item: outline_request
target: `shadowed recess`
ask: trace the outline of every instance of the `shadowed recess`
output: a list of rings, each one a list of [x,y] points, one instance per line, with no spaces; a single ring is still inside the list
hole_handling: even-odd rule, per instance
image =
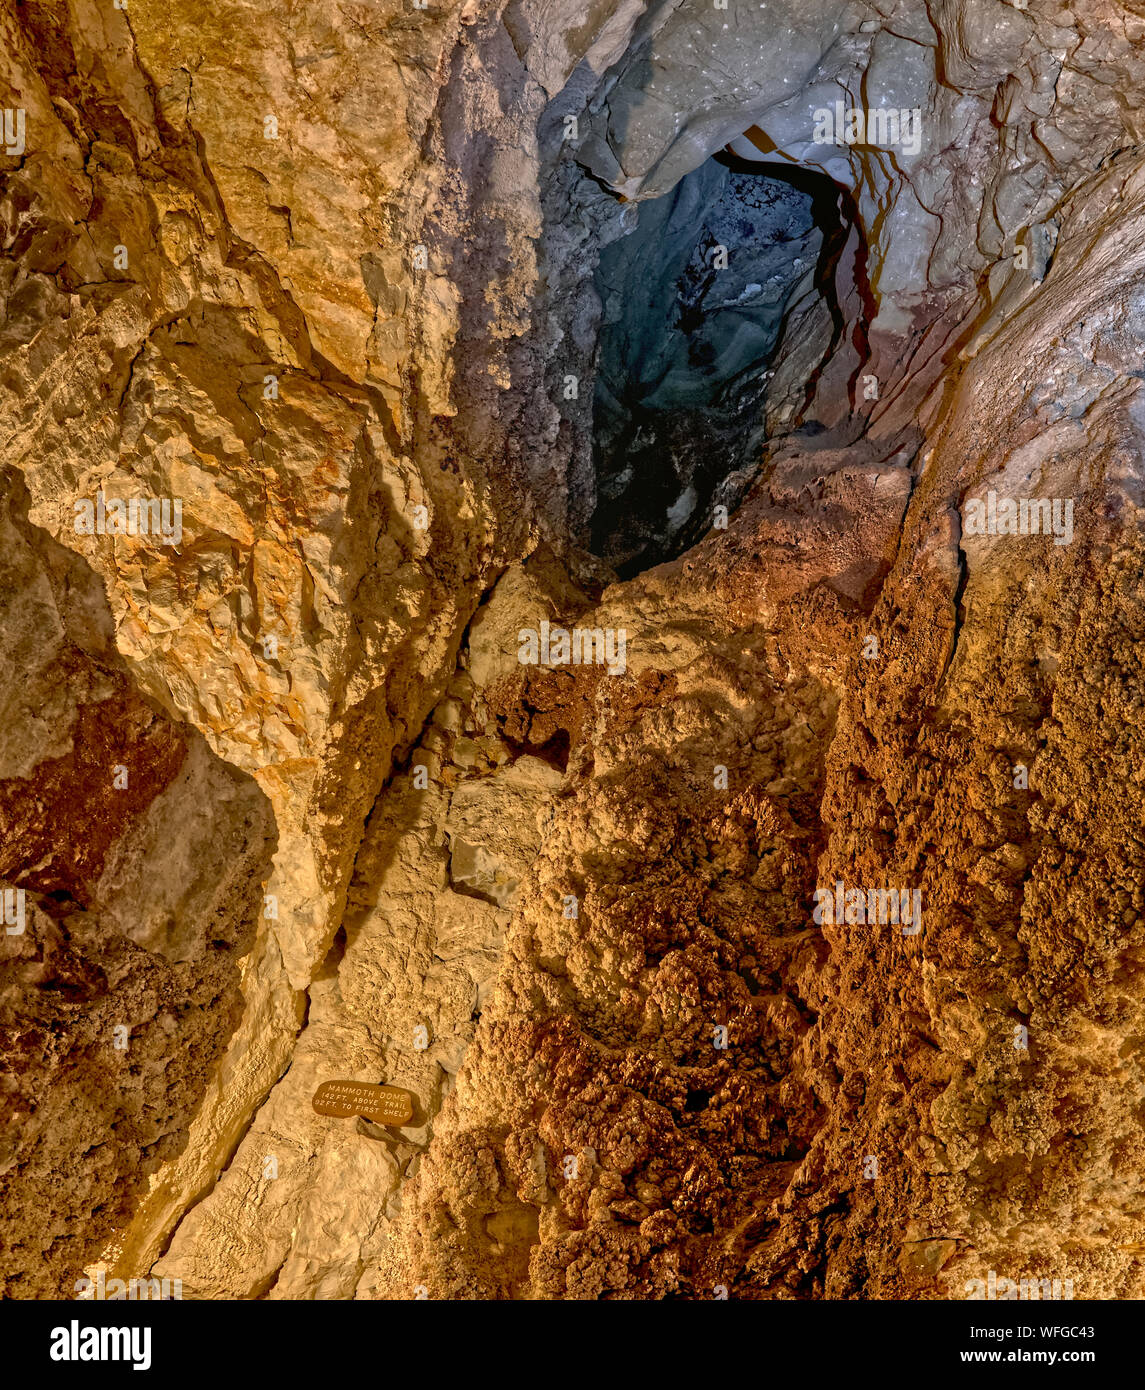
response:
[[[840,238],[846,235],[837,187],[823,175],[773,166],[757,173],[746,161],[713,158],[685,178],[666,196],[640,204],[635,231],[604,248],[595,280],[604,312],[593,411],[597,504],[591,527],[592,547],[625,578],[684,551],[710,529],[718,504],[733,510],[748,489],[765,439],[764,408],[770,371],[790,306],[810,295],[824,294],[838,317],[833,278]]]

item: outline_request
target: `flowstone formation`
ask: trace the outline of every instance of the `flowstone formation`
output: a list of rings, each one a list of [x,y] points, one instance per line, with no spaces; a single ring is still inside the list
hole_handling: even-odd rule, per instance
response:
[[[0,886],[0,1287],[9,1299],[73,1297],[86,1279],[157,1279],[186,1299],[967,1299],[1005,1279],[1084,1300],[1144,1296],[1145,881],[1141,645],[1145,637],[1145,7],[1133,0],[726,0],[619,0],[587,11],[552,0],[272,7],[2,1],[0,649],[5,653]]]

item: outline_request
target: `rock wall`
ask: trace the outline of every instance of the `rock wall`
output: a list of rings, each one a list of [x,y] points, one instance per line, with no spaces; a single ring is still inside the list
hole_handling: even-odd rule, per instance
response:
[[[1139,1297],[1142,876],[1134,713],[1140,706],[1141,300],[1143,11],[1115,0],[768,5],[495,3],[179,10],[43,0],[0,8],[5,109],[25,113],[24,148],[0,148],[0,374],[7,402],[0,639],[7,655],[3,887],[26,893],[25,931],[5,932],[0,997],[9,1114],[0,1150],[5,1292],[16,1298],[69,1294],[85,1268],[176,1277],[193,1298],[959,1297],[985,1270],[1073,1279],[1080,1297]],[[602,248],[640,227],[644,209],[728,144],[739,159],[788,162],[832,178],[850,229],[821,292],[793,301],[777,351],[758,475],[727,529],[625,584],[582,546],[596,501],[590,408],[603,305],[591,282]],[[418,1110],[401,1132],[314,1114],[312,1090],[331,1076],[407,1086]],[[920,110],[919,150],[815,142],[815,112],[836,105]],[[627,635],[623,660],[551,669],[520,664],[519,634],[545,622]],[[812,916],[818,890],[837,883],[919,891],[922,930]],[[989,493],[1071,501],[1071,537],[974,534],[970,505]],[[100,533],[77,524],[97,498],[180,501],[179,535]]]
[[[244,968],[242,1017],[178,1158],[160,1171],[118,1245],[117,1270],[145,1274],[183,1211],[212,1187],[259,1104],[289,1063],[309,984],[337,933],[366,817],[393,764],[412,744],[454,670],[459,640],[484,588],[529,535],[505,453],[505,428],[530,396],[525,373],[513,402],[503,362],[527,293],[514,252],[535,223],[529,206],[487,187],[488,141],[465,144],[466,180],[433,161],[449,139],[452,64],[466,65],[458,15],[382,16],[372,6],[265,28],[239,4],[198,15],[60,4],[11,7],[5,14],[5,81],[26,117],[26,150],[4,160],[4,382],[12,406],[8,463],[24,475],[33,523],[77,555],[107,598],[114,644],[139,695],[205,739],[213,755],[254,784],[272,811],[277,855],[243,886],[265,902]],[[182,502],[180,540],[77,533],[75,504],[153,496]],[[99,1230],[77,1233],[73,1269],[98,1252]],[[31,884],[36,854],[13,863],[11,881]],[[456,268],[480,287],[463,308]],[[480,343],[457,370],[456,344]],[[63,836],[58,807],[43,833]]]
[[[242,1014],[242,973],[255,939],[259,880],[269,872],[276,839],[272,809],[252,778],[221,761],[197,731],[173,721],[142,695],[115,649],[113,620],[99,581],[79,557],[27,521],[28,493],[9,475],[2,500],[2,636],[6,670],[2,770],[3,879],[6,911],[0,958],[0,1047],[5,1105],[0,1140],[0,1219],[5,1234],[0,1274],[7,1297],[50,1297],[73,1288],[83,1254],[116,1236],[165,1164],[178,1160],[210,1085],[210,1074]]]

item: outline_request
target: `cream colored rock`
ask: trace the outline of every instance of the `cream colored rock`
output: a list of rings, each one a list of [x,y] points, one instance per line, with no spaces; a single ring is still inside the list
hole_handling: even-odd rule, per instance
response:
[[[541,836],[541,827],[564,775],[540,759],[523,755],[491,776],[462,782],[454,792],[445,829],[450,841],[450,881],[455,890],[485,897],[504,909],[511,906],[522,881],[529,875]]]
[[[387,1242],[402,1186],[431,1140],[441,1102],[449,1094],[498,970],[508,913],[491,903],[450,891],[450,841],[461,831],[496,854],[502,873],[525,874],[540,844],[541,819],[562,776],[537,759],[524,757],[484,777],[456,763],[433,763],[435,777],[424,790],[402,773],[374,809],[350,890],[344,937],[312,984],[307,1024],[292,1052],[290,1069],[271,1092],[215,1189],[187,1215],[158,1267],[162,1277],[179,1278],[187,1298],[349,1298],[364,1270],[375,1266]],[[394,1131],[314,1115],[311,1102],[320,1083],[334,1078],[385,1083],[407,1088],[416,1099],[411,1125]],[[455,678],[427,733],[427,743],[442,731],[446,745],[465,742],[458,730],[476,720],[476,711],[463,697],[473,682]],[[410,762],[431,766],[419,749]]]
[[[501,576],[488,599],[475,615],[469,631],[469,671],[477,686],[488,687],[519,672],[521,645],[519,634],[522,629],[537,631],[542,620],[558,621],[583,605],[586,599],[561,565],[554,564],[551,555],[541,550],[526,563],[513,565]]]

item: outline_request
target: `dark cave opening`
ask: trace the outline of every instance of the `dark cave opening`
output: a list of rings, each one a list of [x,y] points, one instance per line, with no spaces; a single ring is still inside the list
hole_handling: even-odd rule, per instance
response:
[[[732,512],[748,490],[761,461],[770,370],[793,308],[818,296],[831,316],[830,342],[807,381],[801,407],[810,406],[818,374],[841,340],[845,327],[836,284],[836,268],[854,224],[849,195],[824,174],[792,165],[751,162],[724,151],[685,177],[668,195],[641,204],[636,230],[604,247],[594,282],[603,307],[593,406],[593,459],[597,501],[590,525],[591,548],[625,578],[680,554],[711,530],[718,505]]]

